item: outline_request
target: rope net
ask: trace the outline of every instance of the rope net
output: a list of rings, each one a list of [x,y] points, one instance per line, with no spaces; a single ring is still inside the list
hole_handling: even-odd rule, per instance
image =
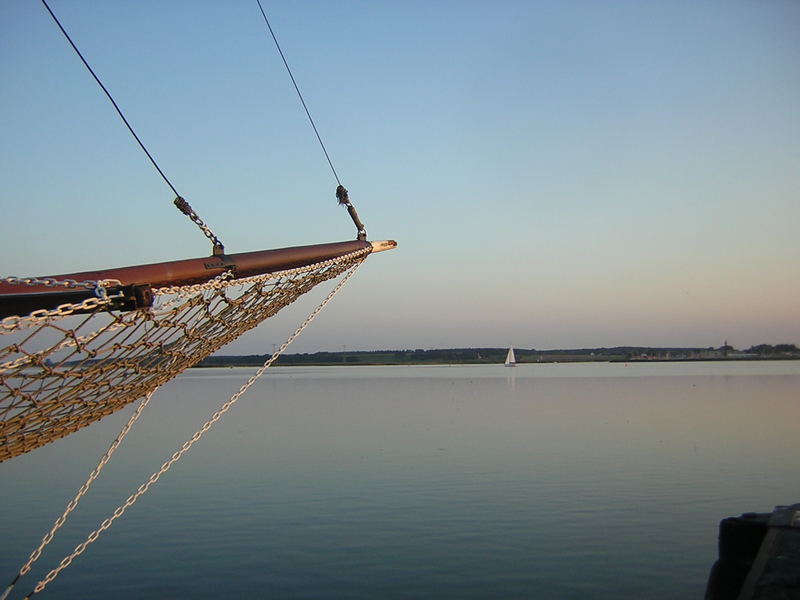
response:
[[[32,450],[76,431],[120,409],[142,397],[276,313],[319,284],[336,277],[364,260],[371,251],[370,247],[303,267],[243,278],[234,278],[230,271],[202,284],[153,288],[154,306],[127,312],[107,309],[114,298],[104,296],[77,304],[60,306],[54,310],[37,310],[26,316],[4,318],[0,328],[0,462]]]

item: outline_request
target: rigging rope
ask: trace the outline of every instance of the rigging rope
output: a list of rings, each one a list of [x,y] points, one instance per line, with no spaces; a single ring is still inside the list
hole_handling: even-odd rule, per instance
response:
[[[179,210],[188,216],[214,244],[214,254],[220,254],[224,251],[224,247],[216,235],[200,219],[178,192],[139,137],[106,87],[84,57],[48,4],[45,0],[40,0],[75,52],[91,75],[110,101],[119,116],[133,137],[159,174],[176,196],[175,203]]]
[[[355,208],[350,201],[347,191],[342,184],[331,159],[305,101],[286,58],[268,19],[260,0],[256,0],[265,23],[273,40],[306,114],[308,119],[337,183],[336,196],[339,204],[345,206],[358,231],[357,239],[362,240],[367,240],[367,235],[364,224],[360,220]]]
[[[306,114],[324,154],[336,180],[338,185],[342,185],[331,159],[327,151],[317,128],[311,115],[297,83],[267,17],[260,0],[256,0],[264,20],[283,62]]]

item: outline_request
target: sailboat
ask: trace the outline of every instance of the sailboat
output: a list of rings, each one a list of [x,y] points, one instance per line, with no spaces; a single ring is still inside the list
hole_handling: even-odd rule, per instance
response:
[[[516,360],[514,351],[513,346],[509,348],[505,361],[504,365],[507,367],[516,367]]]

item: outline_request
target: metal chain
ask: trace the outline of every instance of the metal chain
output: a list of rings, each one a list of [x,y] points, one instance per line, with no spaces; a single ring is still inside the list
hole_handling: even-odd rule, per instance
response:
[[[38,324],[55,317],[67,316],[79,310],[92,310],[115,299],[124,297],[123,293],[112,295],[108,294],[107,288],[111,286],[122,286],[121,281],[114,279],[107,279],[94,281],[88,280],[81,282],[70,279],[60,280],[53,278],[19,277],[9,276],[0,279],[0,283],[15,285],[52,287],[50,288],[62,287],[70,289],[80,288],[93,289],[96,297],[86,299],[80,303],[65,303],[52,310],[41,309],[36,310],[25,316],[12,316],[4,318],[0,323],[0,330],[12,331]]]
[[[46,357],[66,348],[78,348],[87,346],[96,339],[102,335],[107,335],[119,329],[136,326],[134,322],[121,319],[109,325],[84,336],[72,335],[53,347],[37,352],[25,354],[19,358],[5,363],[0,363],[0,374],[13,370],[26,363],[36,363],[38,359]]]
[[[15,285],[40,286],[51,287],[64,287],[72,289],[82,287],[87,289],[102,290],[112,285],[121,285],[121,281],[114,279],[108,279],[96,281],[90,280],[79,282],[72,279],[59,280],[51,277],[44,278],[8,276],[0,279],[0,283]],[[102,295],[102,292],[97,295]]]
[[[153,290],[154,294],[163,299],[158,305],[151,308],[151,312],[156,315],[172,310],[174,306],[193,294],[211,291],[217,291],[233,286],[242,286],[262,283],[266,281],[293,277],[304,272],[322,269],[337,263],[350,261],[372,251],[369,247],[339,257],[311,265],[263,275],[258,275],[236,280],[231,270],[225,271],[206,283],[183,286],[172,286]],[[88,334],[80,336],[73,333],[56,345],[37,352],[23,354],[9,361],[0,363],[0,374],[7,373],[27,364],[33,364],[61,350],[87,346],[103,335],[109,335],[118,330],[137,326],[129,318],[129,314],[124,314],[106,326]],[[26,317],[8,317],[0,323],[0,335],[5,335],[24,328],[35,326],[55,317],[66,316],[79,309],[89,310],[105,303],[96,299],[88,299],[81,304],[63,305],[50,311],[38,311]],[[71,285],[66,280],[62,285]],[[171,295],[175,297],[168,299],[164,297]]]
[[[93,310],[100,306],[111,303],[113,299],[125,297],[123,293],[102,298],[89,298],[78,304],[63,304],[52,310],[43,309],[35,310],[25,317],[15,316],[6,317],[0,323],[0,327],[8,332],[40,324],[53,318],[68,316],[79,310]]]
[[[89,298],[78,304],[63,304],[52,310],[39,309],[24,317],[16,316],[7,317],[0,321],[0,328],[8,332],[39,324],[51,318],[67,316],[79,310],[91,310],[108,303],[112,300],[123,296],[122,294],[109,296],[105,291],[105,284],[122,285],[118,280],[110,280],[77,282],[73,280],[65,280],[61,281],[50,278],[45,279],[6,277],[1,282],[15,284],[72,287],[84,287],[104,290],[105,298]],[[217,290],[234,285],[241,285],[306,272],[348,260],[370,252],[371,248],[365,248],[336,258],[306,266],[242,279],[231,279],[230,271],[226,271],[208,282],[186,286],[171,286],[153,289],[154,295],[189,294],[207,290]]]
[[[297,274],[316,270],[353,259],[368,254],[372,251],[370,246],[332,259],[300,267],[238,279],[221,279],[219,276],[205,283],[182,286],[171,286],[152,289],[154,296],[178,294],[189,294],[203,291],[218,290],[233,286],[245,285],[285,277],[290,277]]]
[[[178,195],[174,201],[175,206],[184,214],[188,216],[201,230],[208,239],[212,242],[214,255],[220,255],[224,254],[224,245],[214,233],[204,222],[184,198]]]
[[[184,285],[181,294],[176,294],[174,298],[164,302],[158,306],[158,311],[162,312],[171,308],[180,302],[186,297],[197,291],[198,290],[186,290]],[[236,276],[231,268],[211,279],[205,283],[214,286],[217,282],[221,282],[232,279]],[[154,296],[165,295],[165,292],[155,291],[165,288],[159,288],[153,290]]]
[[[75,547],[74,551],[63,559],[59,566],[49,572],[46,577],[39,582],[31,593],[26,596],[24,600],[28,599],[36,593],[41,592],[64,569],[106,530],[155,483],[165,473],[216,423],[263,374],[295,339],[316,317],[351,278],[363,262],[363,260],[354,264],[342,279],[328,295],[309,315],[305,320],[232,397],[220,407],[204,425],[167,461],[121,505],[113,512],[111,517],[104,520],[99,527],[88,535],[84,542]]]
[[[109,461],[114,453],[140,416],[143,410],[149,403],[156,390],[153,390],[144,397],[130,418],[92,472],[89,475],[86,481],[79,489],[75,496],[68,504],[64,512],[54,523],[53,527],[42,539],[41,543],[31,554],[27,562],[22,567],[12,583],[0,598],[0,600],[4,600],[12,590],[18,579],[30,571],[33,565],[40,557],[44,548],[51,542],[57,532],[65,523],[69,515],[76,507],[89,488],[96,479],[103,468]]]

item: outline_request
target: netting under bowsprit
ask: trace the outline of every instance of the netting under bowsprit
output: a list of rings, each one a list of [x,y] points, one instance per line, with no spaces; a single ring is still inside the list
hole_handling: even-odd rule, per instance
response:
[[[0,329],[0,461],[22,454],[76,431],[120,409],[151,391],[273,315],[321,282],[334,278],[365,259],[370,247],[335,258],[307,266],[234,280],[226,273],[204,284],[152,288],[156,299],[151,307],[129,311],[109,310],[101,304],[94,309],[39,311],[26,317],[5,318]]]

